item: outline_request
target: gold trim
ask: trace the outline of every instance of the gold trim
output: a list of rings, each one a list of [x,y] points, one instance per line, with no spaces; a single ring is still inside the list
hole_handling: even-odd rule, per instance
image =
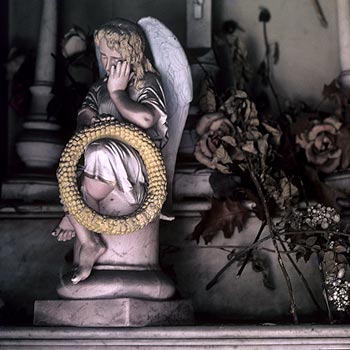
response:
[[[62,153],[57,174],[61,201],[68,211],[76,220],[80,224],[92,231],[103,234],[119,235],[133,232],[141,229],[156,218],[159,214],[166,198],[166,173],[164,164],[161,153],[149,136],[135,126],[119,123],[114,120],[105,119],[77,133],[70,139]],[[118,217],[113,217],[105,215],[101,215],[87,206],[80,194],[77,183],[76,175],[78,163],[87,146],[92,142],[102,138],[112,138],[124,142],[138,151],[145,165],[148,181],[148,186],[146,195],[144,200],[138,209],[134,212],[130,214]]]

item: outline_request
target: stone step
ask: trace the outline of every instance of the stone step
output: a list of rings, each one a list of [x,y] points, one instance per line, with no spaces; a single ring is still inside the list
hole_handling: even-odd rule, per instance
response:
[[[157,327],[133,328],[98,328],[56,327],[38,327],[4,328],[0,329],[0,348],[4,350],[27,349],[72,349],[76,350],[85,349],[121,349],[125,350],[138,349],[166,350],[189,349],[193,350],[214,349],[226,350],[230,349],[245,350],[262,350],[273,349],[283,350],[350,349],[350,327],[346,325],[301,325],[297,326],[289,325],[282,326],[272,325],[264,325],[244,326],[240,325],[228,326],[205,326]]]
[[[34,325],[49,326],[66,326],[89,327],[139,327],[159,325],[188,325],[194,323],[193,308],[190,300],[146,300],[131,298],[116,298],[114,299],[56,300],[39,300],[35,302],[34,309]]]

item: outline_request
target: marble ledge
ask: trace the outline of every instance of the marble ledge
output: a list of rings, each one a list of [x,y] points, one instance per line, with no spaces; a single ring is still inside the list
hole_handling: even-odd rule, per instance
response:
[[[59,197],[57,181],[54,177],[47,178],[37,175],[22,177],[7,180],[2,184],[1,191],[0,218],[34,218],[38,217],[53,218],[57,218],[62,216],[62,208],[59,204]],[[210,207],[207,198],[213,194],[209,184],[209,177],[212,171],[208,169],[203,169],[203,166],[195,163],[188,164],[183,164],[176,169],[173,187],[173,208],[174,214],[189,216],[198,215],[198,212],[208,210]]]
[[[63,214],[63,210],[61,204],[46,204],[48,203],[38,204],[31,203],[23,204],[18,204],[16,203],[3,201],[0,206],[0,219],[11,219],[24,218],[28,219],[35,218],[60,218]],[[172,211],[171,215],[178,216],[199,216],[199,213],[203,211],[209,210],[211,205],[208,200],[199,198],[194,199],[183,201],[177,201],[173,202]]]
[[[7,349],[76,349],[100,349],[104,348],[123,349],[183,349],[191,347],[192,350],[207,349],[257,349],[261,350],[266,349],[303,349],[307,350],[320,349],[350,349],[350,327],[346,325],[286,325],[244,326],[236,325],[234,326],[190,326],[168,327],[120,328],[107,329],[103,328],[42,327],[0,328],[0,349]]]

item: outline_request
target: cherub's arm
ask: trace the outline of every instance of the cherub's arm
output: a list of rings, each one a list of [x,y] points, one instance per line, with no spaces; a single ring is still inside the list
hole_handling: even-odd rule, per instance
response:
[[[85,97],[80,110],[79,111],[78,110],[76,131],[78,131],[82,129],[87,126],[89,126],[95,122],[98,117],[98,112],[97,89],[97,82],[95,86],[95,83],[90,89]]]
[[[76,131],[78,131],[82,129],[87,126],[89,126],[93,123],[97,113],[95,111],[88,107],[85,107],[80,110],[78,114],[77,119]]]
[[[112,66],[108,79],[107,86],[108,91],[113,102],[121,115],[127,120],[144,129],[148,129],[156,124],[160,116],[158,110],[151,105],[139,103],[130,98],[126,90],[131,76],[130,73],[130,64],[125,61],[123,62],[118,62],[116,66]]]

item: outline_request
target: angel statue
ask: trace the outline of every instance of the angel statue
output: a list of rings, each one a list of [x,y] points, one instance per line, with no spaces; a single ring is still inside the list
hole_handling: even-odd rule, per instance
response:
[[[113,118],[118,121],[135,125],[145,131],[158,148],[162,150],[167,170],[169,198],[171,194],[171,179],[173,175],[177,150],[192,96],[191,81],[187,60],[178,41],[167,28],[155,19],[149,17],[139,20],[138,25],[125,19],[116,18],[104,24],[94,32],[94,38],[101,79],[92,85],[78,113],[77,120],[77,130],[102,122],[105,118]],[[158,218],[139,231],[118,237],[99,234],[88,229],[67,212],[52,233],[60,241],[66,241],[76,237],[74,252],[75,271],[69,276],[71,284],[66,281],[59,294],[69,297],[77,292],[65,295],[67,288],[93,277],[94,271],[105,271],[101,280],[105,281],[111,270],[119,270],[117,277],[112,277],[110,285],[115,284],[117,279],[123,287],[114,287],[113,291],[107,286],[105,291],[93,297],[125,296],[133,290],[134,280],[142,281],[146,284],[159,278],[158,272]],[[147,176],[144,165],[137,151],[128,145],[110,138],[101,138],[89,144],[85,149],[83,171],[80,181],[80,193],[86,204],[98,213],[116,217],[133,213],[144,200],[147,189]],[[146,44],[146,36],[150,45],[159,74],[145,54]],[[170,282],[164,282],[162,286],[164,293],[158,297],[168,298],[174,290]],[[168,132],[168,121],[174,124],[174,132]],[[153,296],[145,291],[135,296]],[[76,298],[86,297],[83,291]],[[145,271],[141,278],[136,272]],[[133,271],[134,275],[126,274],[126,271]],[[138,286],[138,290],[146,289]]]

